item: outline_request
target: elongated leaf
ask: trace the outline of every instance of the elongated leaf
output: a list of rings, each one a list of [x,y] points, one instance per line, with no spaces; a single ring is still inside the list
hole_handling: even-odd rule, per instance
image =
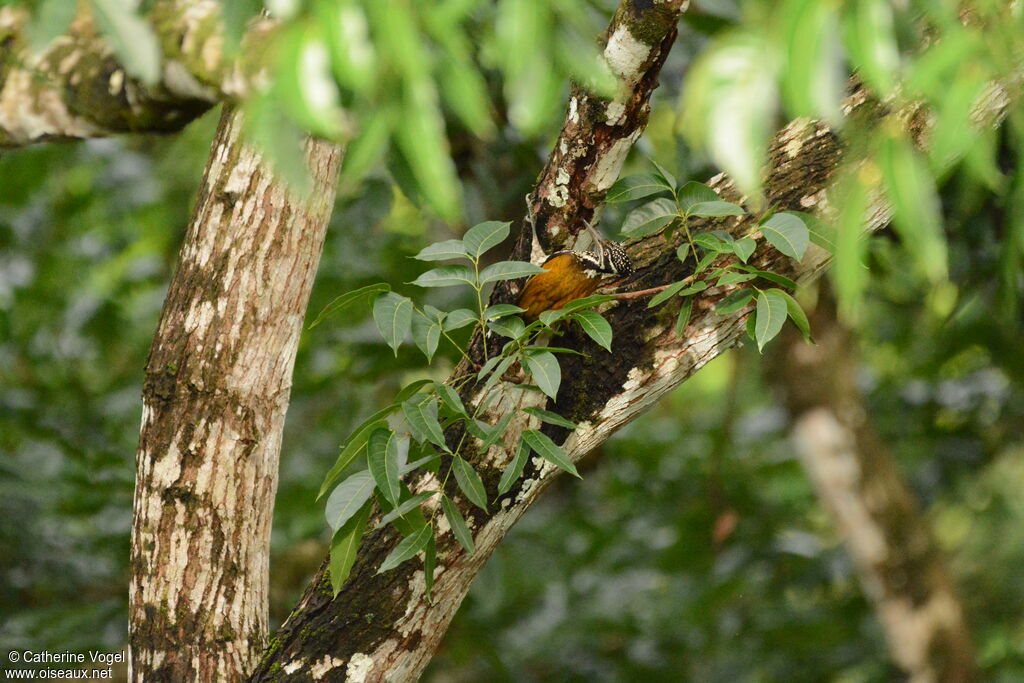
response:
[[[467,250],[466,246],[462,240],[455,239],[451,239],[429,245],[416,254],[413,258],[424,261],[432,261],[443,260],[467,257]]]
[[[340,528],[333,534],[330,550],[330,562],[329,569],[333,595],[337,596],[348,577],[357,555],[360,544],[365,531],[372,507],[371,503],[367,502]]]
[[[398,505],[401,495],[400,478],[400,471],[405,459],[401,456],[408,453],[408,438],[403,439],[389,429],[380,429],[371,434],[368,445],[368,460],[369,470],[378,488],[391,505]]]
[[[657,171],[654,175],[662,180],[669,189],[674,191],[676,188],[676,180],[675,176],[655,160],[651,157],[650,161],[655,167]]]
[[[430,464],[435,464],[440,458],[440,454],[433,452],[428,455],[406,464],[402,467],[401,474],[403,475]]]
[[[719,217],[741,215],[745,214],[743,208],[733,203],[722,201],[711,201],[707,202],[701,202],[692,206],[689,211],[690,215],[702,217]]]
[[[688,324],[692,313],[693,299],[686,299],[680,309],[675,326],[675,332],[677,336],[682,337]]]
[[[450,265],[431,270],[422,274],[410,283],[426,288],[446,287],[463,285],[476,286],[476,275],[473,270],[465,266],[457,265]]]
[[[803,221],[809,232],[810,241],[820,247],[832,254],[836,253],[836,231],[834,227],[817,216],[805,212],[793,211],[787,211],[782,213],[792,214],[798,217]]]
[[[556,398],[561,381],[561,368],[555,355],[548,352],[542,352],[526,355],[524,359],[527,367],[530,371],[537,386],[547,395],[553,399]]]
[[[789,278],[770,271],[762,270],[748,266],[739,267],[746,272],[750,273],[757,276],[790,289],[796,289],[797,283]]]
[[[426,491],[414,495],[402,502],[387,514],[381,518],[377,525],[379,527],[389,523],[399,518],[404,516],[413,510],[418,508],[425,502],[438,493],[437,491]]]
[[[647,308],[652,308],[659,305],[674,296],[688,284],[687,282],[681,281],[670,285],[665,289],[655,295],[648,304]]]
[[[484,383],[483,390],[489,389],[502,379],[504,374],[516,360],[515,356],[509,356],[501,359],[494,368],[492,373]]]
[[[134,3],[123,0],[91,0],[93,14],[104,37],[109,43],[118,57],[118,61],[134,76],[147,85],[154,85],[159,81],[162,55],[157,38],[151,26],[139,16]],[[69,4],[75,4],[69,0]]]
[[[673,200],[665,198],[660,198],[647,203],[630,212],[623,223],[622,232],[631,237],[638,237],[654,233],[667,225],[678,217],[678,208]]]
[[[328,472],[320,488],[317,498],[317,501],[325,494],[344,471],[355,460],[362,448],[366,445],[370,435],[377,429],[386,425],[384,418],[399,408],[398,404],[393,404],[372,415],[354,430],[342,448],[334,464]]]
[[[489,428],[481,444],[481,450],[485,451],[495,444],[505,433],[511,420],[514,416],[514,413],[508,413],[497,422],[494,426]]]
[[[452,469],[461,490],[472,503],[485,510],[487,509],[487,500],[486,491],[479,475],[471,465],[459,456],[454,456],[452,463]]]
[[[452,387],[440,383],[436,385],[436,390],[441,400],[448,409],[457,414],[462,415],[467,415],[466,409],[457,392]]]
[[[693,240],[695,244],[703,249],[717,253],[732,253],[732,245],[713,234],[709,233],[703,233],[696,236]]]
[[[755,240],[751,238],[743,238],[733,242],[733,250],[736,255],[745,264],[756,249],[757,244]]]
[[[437,560],[436,551],[436,538],[432,533],[428,538],[427,544],[424,550],[424,575],[425,595],[428,602],[432,601],[432,591],[434,584]]]
[[[489,329],[502,336],[512,339],[519,339],[525,332],[526,327],[524,322],[518,317],[508,317],[493,321],[488,324]]]
[[[404,538],[384,560],[377,572],[379,574],[393,569],[423,550],[426,546],[433,533],[432,527],[428,524],[419,528],[410,535]]]
[[[666,184],[651,174],[640,174],[625,177],[616,182],[608,192],[605,202],[614,203],[634,200],[669,191],[672,190]]]
[[[487,251],[505,240],[510,232],[510,222],[488,221],[470,228],[463,237],[467,252],[472,258],[477,259]]]
[[[542,268],[529,262],[521,261],[503,261],[491,265],[483,269],[480,274],[481,285],[497,281],[515,279],[541,273],[546,271]]]
[[[771,291],[777,292],[783,297],[786,303],[788,316],[794,323],[807,343],[814,343],[810,331],[810,324],[805,312],[798,302],[789,294],[781,290],[775,289]]]
[[[782,253],[797,260],[802,259],[809,242],[809,233],[806,226],[800,217],[792,213],[776,213],[759,226],[767,241]]]
[[[412,399],[402,404],[402,409],[416,440],[422,442],[426,439],[447,451],[448,447],[445,441],[443,431],[437,419],[437,404],[435,399],[430,398],[423,400]]]
[[[314,328],[324,320],[332,315],[339,313],[347,308],[356,304],[368,301],[372,296],[376,294],[390,291],[390,286],[385,283],[376,283],[348,292],[337,297],[324,307],[313,322],[309,325],[308,329]]]
[[[593,311],[582,311],[573,314],[573,318],[578,322],[582,328],[596,343],[610,352],[611,348],[613,335],[611,325],[599,314]]]
[[[325,515],[328,525],[335,530],[339,529],[367,502],[375,487],[374,478],[368,470],[363,470],[350,476],[335,488],[328,498],[325,509]]]
[[[754,274],[731,271],[727,271],[720,277],[716,283],[716,286],[722,286],[738,284],[746,282],[755,278]]]
[[[843,4],[844,14],[842,22],[844,45],[857,71],[879,96],[888,96],[894,88],[894,74],[898,73],[899,57],[895,35],[892,6],[885,0],[855,0]]]
[[[530,453],[530,447],[521,441],[518,447],[516,456],[512,459],[506,467],[500,479],[498,489],[499,495],[503,495],[509,491],[514,483],[520,478]]]
[[[555,413],[535,407],[528,407],[523,409],[523,412],[537,417],[543,422],[554,425],[564,427],[568,429],[576,429],[577,425],[563,417]]]
[[[77,2],[66,0],[42,0],[37,6],[28,28],[30,47],[33,52],[41,52],[54,39],[65,32],[71,24],[77,10]]]
[[[524,312],[526,311],[521,307],[509,304],[497,304],[486,309],[484,313],[484,318],[487,320],[492,320]]]
[[[787,303],[780,290],[773,289],[760,292],[757,299],[755,329],[755,334],[759,351],[763,351],[764,345],[779,333],[787,317]]]
[[[413,340],[417,347],[423,352],[426,357],[428,365],[431,361],[439,345],[442,330],[441,323],[436,320],[432,320],[417,311],[413,315],[411,328]]]
[[[786,0],[780,14],[783,18],[780,32],[787,64],[782,73],[783,92],[790,112],[798,116],[810,116],[823,119],[835,124],[841,118],[839,106],[844,80],[842,54],[838,33],[837,3],[821,2],[817,0]]]
[[[433,381],[429,379],[420,379],[412,382],[404,386],[396,395],[393,402],[393,406],[396,410],[399,404],[407,400],[429,385],[433,385]]]
[[[412,300],[391,291],[378,297],[374,304],[373,311],[373,318],[384,339],[397,355],[398,349],[410,332],[413,309]]]
[[[570,313],[581,310],[592,308],[604,303],[615,300],[615,296],[602,294],[600,295],[593,295],[571,301],[564,306],[561,310],[565,313]]]
[[[470,554],[476,551],[472,534],[465,520],[452,500],[446,495],[442,497],[442,508],[452,530],[453,534],[462,547]]]
[[[446,332],[455,330],[477,322],[477,317],[476,313],[469,309],[456,309],[455,311],[451,311],[446,317],[444,321],[444,329]]]
[[[742,289],[731,293],[722,299],[716,306],[715,313],[719,315],[728,315],[745,307],[754,295],[754,291],[749,289]]]
[[[544,459],[576,477],[581,478],[575,466],[572,461],[562,448],[555,444],[548,436],[537,430],[526,430],[522,436],[522,440],[536,453]]]
[[[696,205],[701,203],[719,201],[719,196],[709,186],[695,181],[689,181],[677,191],[677,200],[680,211],[685,214],[689,214],[691,208]]]

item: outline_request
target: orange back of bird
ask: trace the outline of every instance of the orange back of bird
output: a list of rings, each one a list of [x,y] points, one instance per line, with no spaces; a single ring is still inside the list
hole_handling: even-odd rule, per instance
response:
[[[526,310],[523,316],[528,322],[535,321],[544,310],[559,309],[571,301],[593,294],[601,282],[601,277],[588,277],[578,257],[571,252],[563,252],[552,256],[541,265],[547,272],[534,275],[526,284],[520,295],[518,305]]]

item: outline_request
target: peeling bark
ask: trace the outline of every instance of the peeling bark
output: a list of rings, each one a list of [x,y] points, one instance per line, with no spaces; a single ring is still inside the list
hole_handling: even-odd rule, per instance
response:
[[[960,602],[934,537],[894,459],[871,425],[856,382],[857,355],[853,336],[836,319],[833,301],[825,299],[811,318],[818,345],[807,345],[795,334],[787,333],[775,368],[792,420],[792,436],[798,451],[824,507],[828,510],[857,569],[861,583],[883,627],[894,662],[916,683],[978,680],[972,644]]]
[[[252,668],[266,643],[269,541],[281,438],[297,345],[333,201],[340,149],[322,142],[308,143],[308,159],[316,187],[309,203],[298,201],[274,178],[257,153],[240,141],[241,115],[228,109],[222,117],[144,373],[142,430],[137,454],[131,565],[130,612],[131,678],[150,681],[234,681]]]
[[[243,96],[259,67],[259,50],[242,50],[243,58],[233,61],[226,60],[219,3],[208,0],[159,0],[146,15],[158,37],[163,55],[161,81],[153,87],[144,85],[127,74],[104,39],[98,33],[89,12],[81,12],[65,35],[58,37],[40,53],[32,53],[27,46],[25,29],[29,16],[22,8],[0,7],[0,50],[4,54],[0,69],[0,147],[25,145],[50,140],[100,137],[129,132],[175,132],[219,102]],[[259,20],[250,27],[242,47],[263,43],[274,26],[270,20]]]

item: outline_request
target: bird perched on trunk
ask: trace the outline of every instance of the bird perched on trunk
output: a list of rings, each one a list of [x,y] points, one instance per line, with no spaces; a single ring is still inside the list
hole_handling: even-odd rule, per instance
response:
[[[624,276],[633,273],[632,264],[625,252],[617,243],[602,239],[590,225],[585,223],[593,242],[591,250],[585,251],[564,250],[552,254],[540,265],[546,272],[534,275],[528,280],[519,297],[518,305],[526,311],[522,314],[527,323],[536,320],[543,311],[562,308],[571,301],[591,295],[601,286],[616,276]]]

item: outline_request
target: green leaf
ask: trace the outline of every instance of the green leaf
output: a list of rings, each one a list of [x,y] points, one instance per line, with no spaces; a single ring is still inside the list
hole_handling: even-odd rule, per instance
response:
[[[733,242],[733,250],[736,255],[742,262],[746,263],[755,250],[757,245],[755,240],[751,238],[743,238]]]
[[[408,473],[420,468],[435,461],[439,461],[440,455],[434,452],[429,453],[431,454],[406,464],[402,468],[401,473],[403,476]]]
[[[575,430],[577,428],[576,424],[557,414],[552,412],[535,407],[528,407],[523,409],[523,412],[538,417],[542,422]]]
[[[530,371],[536,383],[547,396],[555,400],[561,380],[561,368],[555,355],[548,352],[530,353],[524,357],[525,364]]]
[[[830,274],[835,285],[839,311],[845,321],[855,320],[859,314],[864,292],[867,285],[867,270],[862,261],[865,244],[862,236],[870,205],[870,192],[856,172],[846,172],[836,184],[836,204],[840,208],[837,220],[835,262]]]
[[[753,342],[756,342],[756,329],[755,331],[756,314],[752,314],[747,316],[745,325],[747,337]]]
[[[378,488],[391,505],[399,505],[401,490],[399,477],[401,469],[407,458],[409,443],[407,438],[402,438],[389,429],[380,429],[371,434],[368,444],[368,460],[369,470],[375,481]]]
[[[809,233],[806,226],[800,217],[792,213],[776,213],[761,224],[760,228],[767,241],[782,253],[799,261],[803,257],[809,242]]]
[[[479,475],[473,467],[460,456],[456,455],[452,461],[452,469],[459,487],[470,501],[482,509],[487,510],[487,498],[485,488]]]
[[[485,320],[494,320],[499,318],[524,312],[526,311],[521,307],[509,304],[499,304],[488,307],[484,312],[484,316]]]
[[[438,493],[437,491],[426,491],[414,495],[402,502],[381,519],[377,525],[379,527],[389,523],[396,519],[403,517],[408,513],[415,509],[419,508],[422,504]]]
[[[317,326],[324,320],[332,315],[336,314],[357,303],[368,301],[370,297],[376,294],[390,291],[390,286],[385,283],[379,283],[370,285],[348,292],[337,297],[324,307],[307,329],[311,329]]]
[[[722,201],[709,201],[695,204],[690,208],[689,215],[701,217],[718,217],[744,215],[745,212],[743,208],[733,203]]]
[[[477,314],[473,311],[469,309],[457,309],[448,313],[444,321],[444,329],[446,332],[455,330],[477,322]]]
[[[790,112],[795,116],[811,116],[836,124],[842,118],[839,106],[845,82],[843,58],[838,32],[837,4],[812,0],[786,0],[780,14],[782,18],[781,39],[787,61],[782,73],[783,92]]]
[[[425,549],[433,531],[431,525],[427,524],[419,528],[400,542],[396,547],[384,560],[377,572],[379,574],[393,569]]]
[[[702,272],[716,260],[721,254],[717,252],[708,252],[697,263],[694,270],[694,276]]]
[[[439,345],[442,329],[441,324],[437,320],[433,320],[416,311],[412,319],[412,334],[413,340],[417,347],[423,352],[426,357],[428,364],[432,362],[432,358],[436,351]]]
[[[460,258],[466,258],[468,254],[467,248],[462,240],[455,239],[451,239],[429,245],[416,254],[413,258],[423,261],[433,261]]]
[[[396,356],[399,347],[410,332],[413,309],[412,301],[408,298],[389,291],[377,298],[373,307],[373,318],[384,339],[393,350]]]
[[[119,62],[132,75],[147,85],[153,86],[159,82],[162,56],[158,40],[150,24],[141,18],[134,7],[134,3],[123,0],[91,0],[93,14],[103,36],[108,42],[117,56]],[[67,0],[69,4],[74,4],[71,0]]]
[[[887,136],[879,144],[877,159],[886,185],[887,195],[894,209],[894,224],[909,253],[915,260],[919,271],[933,282],[945,279],[947,272],[947,251],[942,225],[941,211],[934,180],[906,137],[902,136]]]
[[[488,325],[489,329],[502,336],[512,339],[519,339],[525,332],[526,326],[519,317],[509,317],[490,322]]]
[[[344,471],[356,458],[361,450],[367,443],[370,435],[377,429],[383,427],[388,424],[382,419],[399,408],[398,404],[393,404],[372,415],[354,430],[341,450],[334,464],[328,472],[320,488],[317,498],[317,501],[325,494]]]
[[[434,584],[436,566],[437,562],[436,551],[436,540],[433,534],[428,537],[428,541],[424,553],[424,573],[425,595],[429,602],[432,598],[432,591]]]
[[[503,495],[509,491],[514,483],[520,478],[530,453],[530,447],[520,440],[516,455],[509,463],[506,467],[500,479],[498,489],[499,495]]]
[[[463,237],[466,249],[471,258],[477,259],[487,251],[505,240],[510,232],[511,222],[487,221],[470,228]]]
[[[895,34],[892,8],[888,0],[853,0],[842,4],[844,12],[842,24],[844,44],[851,61],[857,71],[880,97],[888,96],[894,89],[894,76],[899,71],[899,55]]]
[[[674,220],[678,217],[678,208],[673,200],[665,198],[660,198],[647,203],[635,209],[629,213],[624,222],[621,229],[623,233],[631,237],[639,237],[656,232]]]
[[[611,326],[601,315],[593,311],[580,311],[572,315],[582,328],[596,343],[610,352],[612,343],[613,334]]]
[[[581,310],[592,308],[604,303],[615,300],[615,296],[602,294],[600,295],[593,295],[573,300],[566,304],[561,310],[566,314]]]
[[[782,296],[786,303],[787,313],[803,336],[806,343],[814,343],[810,331],[810,324],[806,314],[798,302],[789,294],[782,290],[774,289],[770,291],[776,292]]]
[[[797,283],[789,278],[773,272],[762,270],[748,266],[738,266],[741,270],[785,287],[792,289],[796,289]]]
[[[341,94],[331,69],[330,50],[326,41],[324,27],[316,22],[291,22],[282,26],[282,33],[277,37],[280,53],[278,60],[279,76],[274,84],[281,105],[303,128],[330,139],[339,139],[342,133],[342,123],[345,115],[341,107]]]
[[[691,209],[696,205],[702,203],[718,201],[719,197],[712,188],[704,184],[694,181],[689,181],[678,190],[676,194],[679,208],[682,213],[689,214]]]
[[[715,235],[708,233],[701,233],[694,238],[693,243],[703,249],[717,253],[732,253],[732,245],[724,241]]]
[[[451,387],[445,384],[437,384],[435,388],[441,400],[448,409],[457,414],[464,415],[468,415],[464,405],[457,392]]]
[[[704,291],[708,288],[708,283],[702,280],[698,280],[678,293],[679,296],[687,296]]]
[[[402,410],[417,441],[421,442],[428,440],[448,452],[443,431],[437,419],[437,401],[431,397],[423,400],[412,399],[402,403]]]
[[[676,251],[676,255],[678,259],[681,263],[685,263],[689,255],[691,247],[689,243],[684,243],[678,247]]]
[[[415,280],[411,284],[426,288],[457,286],[462,285],[477,286],[477,278],[473,270],[465,266],[457,265],[449,265],[428,271],[422,274]]]
[[[684,280],[670,285],[665,289],[655,295],[648,304],[647,308],[652,308],[657,306],[674,296],[688,284]]]
[[[528,430],[522,433],[522,440],[539,456],[576,477],[581,478],[574,464],[565,451],[551,440],[548,436],[537,430]]]
[[[721,275],[715,286],[723,286],[739,284],[746,282],[755,278],[754,274],[731,271],[727,271]]]
[[[816,216],[805,212],[793,211],[786,211],[782,213],[795,215],[803,221],[809,233],[809,237],[811,242],[824,249],[831,254],[835,254],[836,250],[836,233],[835,228],[828,223]]]
[[[680,309],[675,327],[675,332],[677,336],[682,337],[684,334],[692,313],[693,299],[686,299]]]
[[[348,143],[342,163],[340,182],[344,187],[355,187],[382,159],[388,148],[393,131],[393,121],[398,117],[391,115],[391,109],[398,109],[394,104],[392,107],[379,110],[362,120],[359,132]],[[318,3],[318,8],[333,3]]]
[[[655,177],[662,179],[669,190],[676,190],[676,180],[673,174],[651,157],[650,162],[654,165],[657,170]]]
[[[609,203],[625,202],[638,199],[672,190],[654,176],[649,174],[638,174],[623,178],[616,182],[608,192],[605,201]]]
[[[498,421],[498,423],[492,427],[488,426],[480,447],[482,451],[486,451],[500,439],[506,431],[514,413],[508,413]]]
[[[404,386],[396,395],[393,401],[392,409],[397,409],[401,403],[407,400],[419,392],[423,388],[433,383],[433,380],[427,379],[418,379]]]
[[[333,534],[330,550],[330,562],[329,566],[330,578],[333,594],[336,598],[348,577],[354,564],[367,524],[373,504],[367,502],[343,525]]]
[[[731,293],[722,299],[716,306],[715,313],[721,316],[728,315],[737,311],[746,306],[754,294],[754,291],[749,289],[742,289]]]
[[[486,381],[483,386],[483,390],[489,389],[497,383],[516,360],[516,356],[510,356],[502,359],[494,369],[494,371]]]
[[[379,68],[375,47],[370,37],[367,18],[362,8],[355,2],[321,2],[315,4],[313,8],[317,14],[317,18],[325,28],[331,53],[334,72],[340,84],[357,92],[361,92],[373,87],[375,78]],[[242,0],[247,4],[257,7],[249,13],[263,8],[263,2],[259,0]],[[240,0],[229,0],[229,4],[236,4]],[[346,153],[346,160],[350,153],[352,143]],[[243,27],[239,27],[239,39]]]
[[[787,303],[780,290],[772,289],[760,292],[757,299],[755,329],[755,334],[759,352],[763,350],[764,345],[779,333],[787,317]]]
[[[502,261],[491,265],[483,269],[480,274],[481,284],[486,284],[490,282],[515,279],[546,272],[544,269],[529,262],[519,261]]]
[[[29,44],[31,50],[38,53],[44,50],[52,40],[64,33],[69,27],[77,10],[77,2],[69,0],[42,0],[34,13],[28,26]]]
[[[328,525],[334,530],[340,529],[369,499],[375,487],[374,477],[367,469],[351,475],[335,488],[327,499],[325,510],[325,515]]]
[[[475,548],[472,534],[466,522],[454,502],[447,495],[443,495],[441,500],[442,508],[452,530],[453,534],[462,547],[470,554],[474,554]]]

